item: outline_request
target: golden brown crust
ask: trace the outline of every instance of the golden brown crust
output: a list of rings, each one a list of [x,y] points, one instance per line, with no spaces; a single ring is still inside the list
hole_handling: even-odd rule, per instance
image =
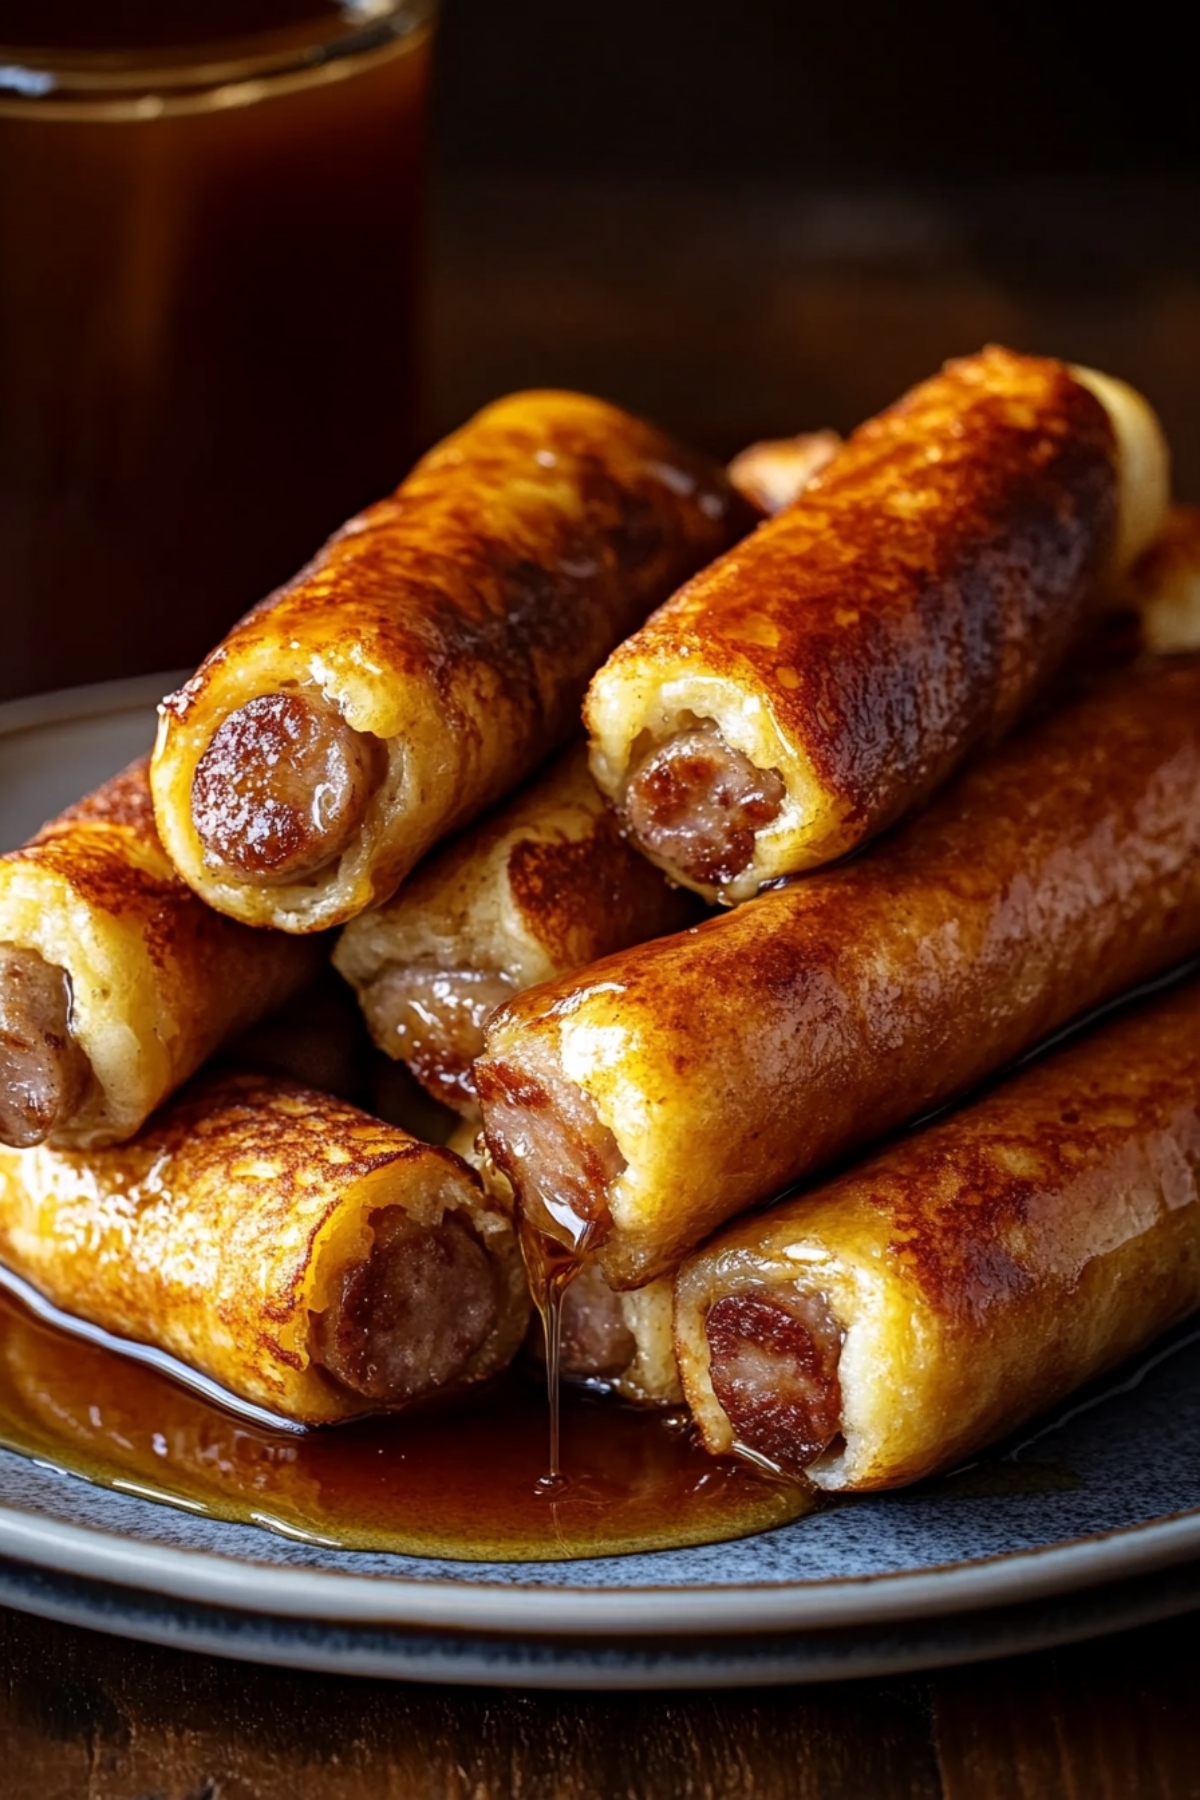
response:
[[[844,1336],[839,1367],[842,1440],[811,1464],[814,1478],[829,1487],[889,1487],[920,1478],[971,1453],[1131,1353],[1200,1304],[1200,987],[1195,984],[1118,1018],[1029,1068],[948,1119],[903,1138],[858,1169],[721,1234],[681,1270],[676,1289],[677,1346],[686,1390],[711,1449],[728,1448],[731,1436],[710,1379],[709,1356],[723,1353],[704,1325],[714,1305],[738,1295],[828,1306]]]
[[[760,832],[755,860],[738,879],[717,883],[688,879],[711,898],[746,899],[761,881],[838,857],[928,797],[973,748],[1007,730],[1078,639],[1095,607],[1097,583],[1110,569],[1116,541],[1120,457],[1112,419],[1097,395],[1061,363],[992,349],[948,366],[856,432],[795,503],[694,579],[616,651],[592,682],[585,710],[598,783],[621,804],[632,767],[648,746],[711,717],[731,747],[785,777],[790,801],[778,819]]]
[[[315,1363],[312,1319],[336,1297],[344,1271],[370,1249],[372,1213],[399,1206],[418,1224],[435,1230],[449,1211],[463,1216],[500,1270],[501,1315],[466,1380],[482,1379],[506,1364],[523,1336],[527,1307],[514,1233],[461,1161],[328,1096],[270,1077],[228,1074],[200,1079],[123,1146],[86,1152],[0,1151],[0,1256],[63,1310],[178,1356],[241,1396],[308,1423],[340,1419],[372,1409],[370,1401],[334,1383]]]
[[[157,840],[157,830],[148,778],[150,758],[148,754],[138,758],[99,787],[68,807],[42,826],[32,842],[40,843],[78,824],[107,824],[130,831],[142,839]]]
[[[395,494],[351,521],[298,577],[250,614],[164,707],[153,777],[159,825],[173,858],[188,880],[212,903],[245,920],[299,931],[342,921],[389,895],[428,847],[508,789],[572,731],[586,680],[610,649],[685,577],[728,545],[749,523],[749,511],[716,467],[683,451],[654,428],[596,399],[534,391],[493,404],[424,458]],[[291,688],[322,697],[357,731],[385,741],[389,766],[355,839],[340,859],[305,883],[264,891],[207,863],[191,819],[192,774],[221,720],[257,696]]]
[[[622,837],[615,817],[605,805],[594,813],[594,829],[587,839],[525,837],[513,845],[508,864],[508,880],[514,904],[555,972],[566,972],[623,946],[666,934],[679,928],[697,912],[691,898],[672,888]]]
[[[547,1072],[577,1090],[608,1138],[616,1177],[588,1201],[607,1238],[593,1253],[613,1286],[636,1286],[668,1268],[724,1219],[970,1084],[1082,1010],[1200,950],[1200,662],[1127,674],[1039,724],[969,772],[930,809],[861,858],[794,883],[676,937],[630,950],[516,998],[493,1020],[477,1075],[492,1148],[511,1174],[525,1115],[522,1084],[545,1087]],[[535,1165],[526,1158],[523,1188],[536,1192]]]
[[[178,878],[157,837],[147,778],[148,758],[143,758],[43,827],[30,843],[0,859],[0,942],[36,952],[71,980],[71,1031],[95,1075],[74,1114],[55,1128],[50,1141],[61,1147],[100,1144],[126,1137],[224,1041],[273,1010],[317,972],[324,946],[247,929],[213,912]]]

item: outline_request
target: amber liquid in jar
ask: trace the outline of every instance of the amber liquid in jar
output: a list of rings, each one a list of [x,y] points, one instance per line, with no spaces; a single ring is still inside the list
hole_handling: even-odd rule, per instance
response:
[[[245,609],[294,572],[345,517],[396,485],[416,447],[415,344],[423,136],[432,0],[130,0],[121,6],[0,0],[0,568],[4,569],[0,696],[194,663]]]

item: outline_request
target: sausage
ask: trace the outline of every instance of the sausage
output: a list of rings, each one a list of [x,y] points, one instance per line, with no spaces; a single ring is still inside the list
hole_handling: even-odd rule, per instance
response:
[[[157,838],[145,757],[42,828],[30,843],[0,859],[0,1143],[86,1148],[125,1139],[224,1042],[274,1010],[312,979],[326,955],[325,944],[252,931],[210,911],[176,874]]]
[[[441,969],[421,964],[381,964],[377,973],[367,979],[359,992],[362,1012],[375,1044],[389,1055],[404,1063],[431,1096],[472,1119],[478,1118],[473,1075],[473,1061],[482,1052],[487,1018],[517,990],[505,972],[474,968]]]
[[[744,901],[768,881],[839,858],[926,800],[973,750],[1004,735],[1040,694],[1137,554],[1159,533],[1167,506],[1167,456],[1156,419],[1140,396],[1107,376],[994,348],[948,366],[856,432],[792,504],[691,581],[610,656],[591,682],[585,706],[594,778],[623,813],[635,843],[672,877],[711,900]]]
[[[432,845],[504,795],[573,734],[586,681],[615,644],[686,578],[749,528],[755,515],[717,467],[615,407],[578,394],[531,391],[494,403],[423,458],[394,494],[350,521],[300,574],[241,621],[180,691],[163,701],[152,779],[162,839],[182,876],[213,906],[245,922],[302,933],[337,924],[386,899]]]
[[[644,1406],[679,1406],[683,1399],[672,1338],[673,1281],[662,1277],[636,1290],[619,1293],[610,1288],[595,1266],[583,1269],[563,1292],[559,1375],[568,1381],[606,1388],[625,1400]],[[537,1353],[545,1358],[537,1315],[530,1329],[535,1335]]]
[[[839,1371],[844,1334],[833,1317],[824,1292],[795,1292],[788,1285],[763,1282],[762,1286],[720,1293],[706,1309],[703,1325],[711,1393],[739,1447],[778,1470],[794,1475],[802,1475],[842,1431],[843,1404]]]
[[[753,859],[757,833],[777,820],[787,794],[784,779],[777,769],[762,769],[726,742],[717,726],[711,721],[680,732],[666,743],[652,748],[633,769],[625,799],[625,814],[632,838],[674,871],[685,871],[695,885],[715,894],[730,886]]]
[[[90,1067],[71,1034],[71,984],[65,970],[48,963],[37,951],[0,943],[0,1142],[24,1148],[40,1143],[68,1121],[79,1108],[89,1083]]]
[[[562,1291],[559,1374],[562,1381],[610,1391],[624,1400],[645,1406],[680,1406],[683,1400],[672,1339],[673,1281],[665,1276],[631,1292],[619,1293],[610,1288],[595,1265],[582,1269]],[[541,1322],[536,1313],[529,1329],[533,1355],[545,1362],[545,1343]]]
[[[585,746],[579,741],[516,797],[427,860],[389,904],[361,916],[345,928],[335,952],[335,964],[354,986],[376,1045],[405,1062],[433,1096],[477,1120],[472,1064],[483,1048],[485,1022],[500,1004],[521,990],[631,944],[678,930],[701,912],[695,897],[675,889],[623,839],[614,816],[588,774]]]
[[[294,692],[260,695],[224,718],[197,764],[192,787],[192,815],[199,838],[214,861],[264,884],[288,884],[313,875],[344,850],[359,827],[382,774],[385,760],[381,743],[353,730],[330,705]]]
[[[392,1408],[458,1382],[496,1327],[499,1310],[498,1275],[481,1240],[460,1214],[448,1213],[438,1225],[418,1224],[399,1207],[384,1207],[372,1216],[373,1243],[367,1259],[347,1265],[334,1286],[329,1305],[313,1318],[313,1360],[351,1393]]]
[[[723,1220],[970,1086],[1078,1014],[1200,951],[1200,660],[1112,676],[979,761],[927,810],[860,857],[766,893],[730,913],[519,995],[492,1018],[476,1076],[491,1152],[512,1181],[525,1216],[620,1288],[636,1287],[669,1270]]]
[[[673,1310],[673,1280],[663,1277],[631,1292],[615,1293],[594,1265],[581,1270],[562,1292],[559,1373],[563,1380],[607,1388],[624,1399],[641,1405],[678,1406],[682,1401],[672,1336]],[[496,1205],[508,1215],[513,1207],[512,1187],[489,1156],[484,1140],[473,1123],[463,1123],[452,1133],[447,1146],[476,1170]],[[537,1314],[531,1320],[527,1342],[534,1357],[545,1362],[545,1337]]]
[[[174,1355],[241,1397],[301,1423],[324,1423],[461,1393],[507,1366],[524,1336],[530,1305],[513,1226],[460,1160],[333,1098],[276,1078],[233,1072],[199,1078],[125,1145],[88,1151],[0,1150],[0,1257],[62,1311]]]
[[[708,1449],[739,1450],[830,1490],[898,1487],[955,1464],[1138,1350],[1200,1305],[1200,984],[1194,983],[1112,1019],[944,1119],[899,1140],[850,1172],[724,1231],[682,1267],[676,1283],[676,1344],[685,1392]]]
[[[628,1369],[637,1355],[637,1341],[622,1315],[621,1298],[605,1282],[597,1269],[583,1270],[565,1291],[562,1298],[559,1373],[565,1379],[610,1385]],[[544,1337],[536,1347],[544,1361]],[[535,1314],[534,1330],[541,1324]]]

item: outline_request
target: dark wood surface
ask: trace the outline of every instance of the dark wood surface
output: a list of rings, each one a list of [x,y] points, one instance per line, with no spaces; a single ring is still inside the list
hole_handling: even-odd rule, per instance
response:
[[[979,189],[952,193],[641,187],[477,180],[441,189],[434,205],[427,367],[429,437],[499,392],[523,384],[575,384],[637,407],[723,455],[751,438],[824,425],[850,426],[945,358],[991,339],[1100,364],[1145,386],[1173,436],[1180,493],[1200,499],[1200,261],[1195,188],[1168,183]],[[1200,1800],[1200,1615],[1089,1646],[958,1671],[853,1685],[747,1693],[589,1697],[458,1691],[287,1674],[132,1645],[0,1611],[0,1795],[16,1800],[307,1800],[307,1795],[393,1797],[740,1796],[935,1800]]]
[[[494,395],[522,385],[576,385],[640,410],[715,453],[730,454],[750,439],[831,425],[845,431],[951,357],[992,341],[1106,368],[1140,386],[1159,410],[1171,439],[1180,495],[1200,500],[1200,180],[1067,181],[916,190],[904,188],[805,189],[783,183],[614,185],[511,177],[443,182],[434,193],[426,375],[429,438],[441,434]]]
[[[1200,1620],[1192,1619],[1083,1647],[958,1671],[843,1685],[750,1692],[583,1696],[405,1686],[280,1672],[130,1644],[8,1613],[0,1616],[0,1792],[9,1800],[436,1800],[799,1800],[1196,1800],[1200,1795]]]

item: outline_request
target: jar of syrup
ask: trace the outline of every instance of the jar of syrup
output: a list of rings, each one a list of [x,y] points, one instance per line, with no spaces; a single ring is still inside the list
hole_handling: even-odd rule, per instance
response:
[[[194,663],[245,609],[293,572],[345,517],[396,485],[415,449],[415,335],[425,100],[433,0],[291,0],[0,0],[0,696]]]

